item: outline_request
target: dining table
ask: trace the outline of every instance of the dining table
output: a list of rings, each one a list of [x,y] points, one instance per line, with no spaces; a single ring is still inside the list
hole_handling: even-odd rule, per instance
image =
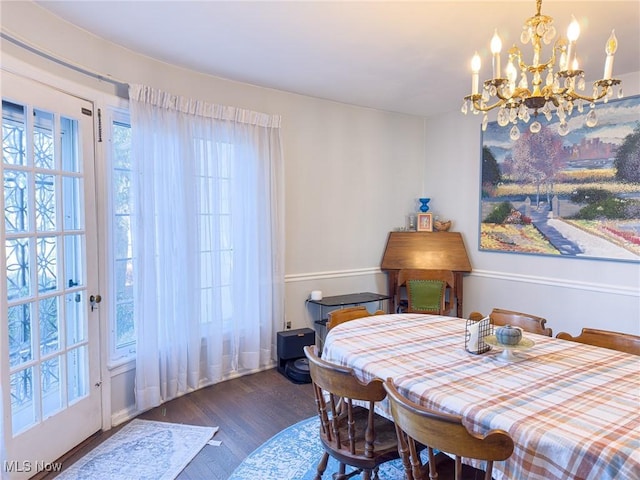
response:
[[[509,459],[494,464],[493,474],[494,480],[640,480],[640,356],[604,348],[523,332],[524,348],[513,348],[504,356],[502,346],[494,344],[489,351],[479,354],[469,352],[464,346],[470,321],[456,317],[405,313],[372,316],[350,321],[337,326],[328,333],[322,352],[323,360],[350,367],[361,381],[367,382],[375,378],[391,379],[402,395],[429,409],[459,415],[469,431],[482,435],[493,429],[501,429],[509,433],[516,445]],[[388,404],[384,401],[375,407],[390,418]],[[464,458],[465,463],[482,468],[482,462]]]

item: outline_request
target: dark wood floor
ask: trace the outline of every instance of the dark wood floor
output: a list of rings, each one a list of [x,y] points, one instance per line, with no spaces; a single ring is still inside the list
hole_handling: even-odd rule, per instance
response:
[[[243,459],[264,442],[283,429],[315,414],[315,406],[311,384],[298,385],[289,381],[274,369],[223,382],[176,399],[142,414],[137,418],[169,422],[220,427],[214,438],[223,442],[220,447],[206,445],[179,476],[177,480],[226,480]],[[60,459],[64,469],[119,430],[124,424],[108,431],[95,434],[78,447]],[[54,474],[32,477],[38,480],[52,479]]]

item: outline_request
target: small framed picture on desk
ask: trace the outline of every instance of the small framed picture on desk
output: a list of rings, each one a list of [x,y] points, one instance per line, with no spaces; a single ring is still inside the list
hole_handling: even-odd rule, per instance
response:
[[[417,231],[421,231],[432,232],[433,230],[432,213],[417,213]]]

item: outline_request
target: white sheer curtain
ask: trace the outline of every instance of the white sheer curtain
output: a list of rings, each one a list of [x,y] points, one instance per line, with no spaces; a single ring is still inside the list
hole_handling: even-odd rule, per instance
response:
[[[145,410],[188,392],[230,376],[261,368],[272,362],[275,331],[282,324],[284,279],[283,168],[280,133],[280,117],[183,98],[144,86],[132,85],[129,91],[132,133],[133,204],[132,227],[134,310],[137,328],[136,401],[138,409]]]

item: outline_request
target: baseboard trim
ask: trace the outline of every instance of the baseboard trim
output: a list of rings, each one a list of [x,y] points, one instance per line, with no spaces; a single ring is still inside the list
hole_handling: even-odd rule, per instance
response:
[[[140,415],[143,411],[139,410],[133,405],[112,414],[111,419],[111,426],[115,427]],[[198,388],[193,390],[194,391],[229,380],[275,368],[277,365],[275,361],[271,361],[270,363],[262,367],[242,372],[234,372],[226,376],[219,381],[207,385],[203,385]]]
[[[134,406],[121,410],[111,415],[111,426],[115,427],[121,424],[134,418],[142,412],[138,412]]]

